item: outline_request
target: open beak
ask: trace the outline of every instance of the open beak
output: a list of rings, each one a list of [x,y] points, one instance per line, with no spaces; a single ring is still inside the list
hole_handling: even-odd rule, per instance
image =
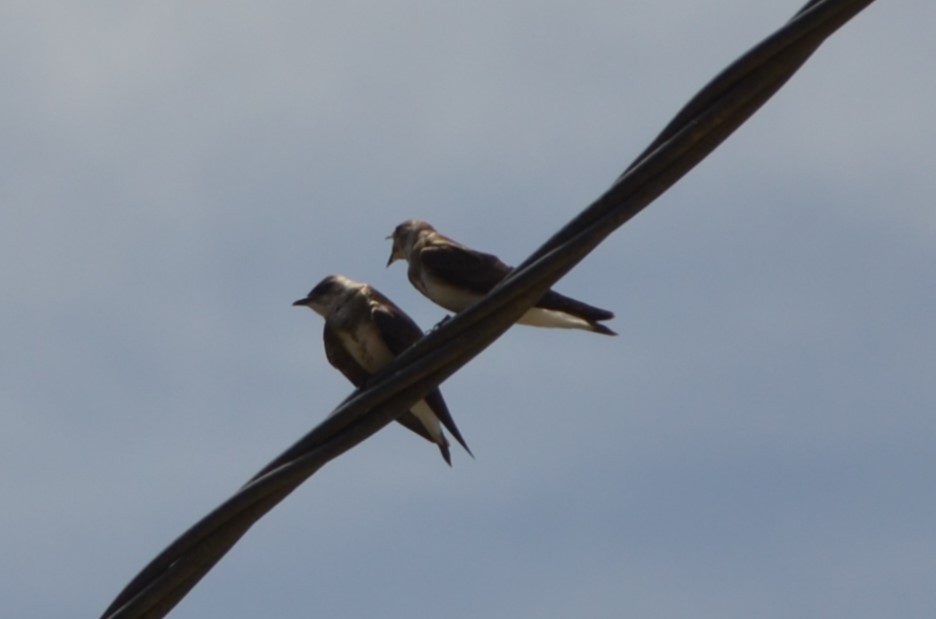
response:
[[[391,253],[386,265],[388,267],[397,259],[395,256],[395,251],[396,247],[395,242],[391,248]],[[388,235],[384,240],[393,240],[393,235]]]

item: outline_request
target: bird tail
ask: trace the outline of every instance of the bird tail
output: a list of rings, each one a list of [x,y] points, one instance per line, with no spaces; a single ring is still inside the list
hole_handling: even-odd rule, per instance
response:
[[[590,323],[595,323],[608,320],[614,318],[614,313],[608,310],[596,307],[550,290],[536,303],[536,307],[563,312],[579,317]]]
[[[590,330],[596,333],[612,336],[616,336],[617,333],[604,325],[596,322],[589,322]]]

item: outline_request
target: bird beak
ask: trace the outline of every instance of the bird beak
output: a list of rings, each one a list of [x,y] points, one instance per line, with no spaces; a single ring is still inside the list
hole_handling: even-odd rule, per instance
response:
[[[308,297],[296,301],[292,303],[292,306],[309,306],[310,304],[310,300]]]
[[[388,268],[397,258],[395,257],[396,251],[396,245],[397,244],[393,243],[391,249],[391,254],[386,264]],[[393,240],[393,234],[386,236],[385,240]]]

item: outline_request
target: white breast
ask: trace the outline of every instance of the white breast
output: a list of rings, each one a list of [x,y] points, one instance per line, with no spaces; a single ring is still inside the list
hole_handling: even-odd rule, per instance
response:
[[[442,280],[428,276],[424,273],[421,279],[423,284],[422,290],[426,296],[439,305],[453,312],[459,312],[464,310],[479,300],[482,296],[450,285]]]

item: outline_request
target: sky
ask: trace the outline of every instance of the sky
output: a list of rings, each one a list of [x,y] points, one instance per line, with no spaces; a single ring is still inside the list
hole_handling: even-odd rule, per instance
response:
[[[402,219],[421,217],[457,240],[517,264],[604,190],[700,86],[799,10],[799,2],[405,2],[62,2],[9,0],[0,5],[0,287],[0,420],[1,521],[0,614],[21,619],[97,615],[151,558],[328,414],[352,389],[323,358],[320,317],[290,304],[331,272],[372,283],[427,328],[446,315],[410,287],[400,263],[385,269],[389,234]],[[678,618],[931,617],[936,613],[936,285],[936,176],[932,172],[936,5],[926,0],[876,3],[832,37],[765,107],[695,170],[611,237],[556,286],[557,290],[614,311],[617,337],[516,326],[441,387],[475,460],[455,446],[450,469],[431,444],[393,425],[325,467],[253,528],[172,613],[172,617]]]

